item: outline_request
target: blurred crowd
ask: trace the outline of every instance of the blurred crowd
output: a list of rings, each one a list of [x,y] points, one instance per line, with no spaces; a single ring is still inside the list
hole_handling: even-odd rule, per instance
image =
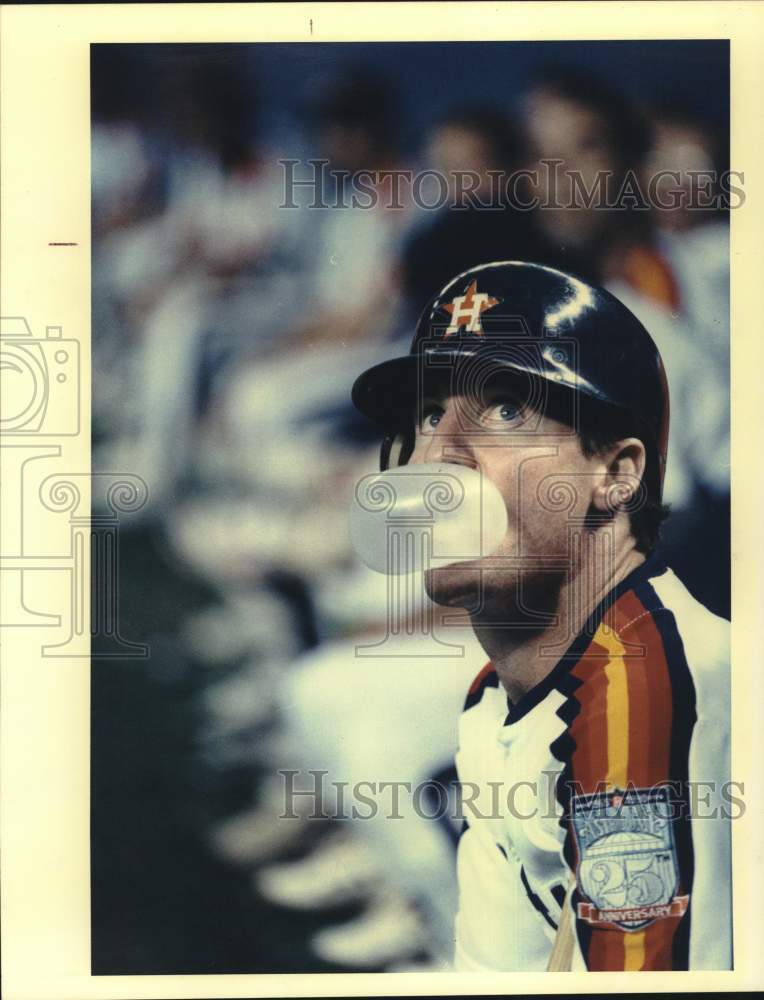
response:
[[[369,364],[408,349],[417,315],[427,299],[460,270],[493,259],[525,259],[561,267],[610,288],[642,319],[663,352],[672,399],[666,500],[673,506],[664,541],[670,560],[693,592],[719,614],[729,615],[729,217],[720,209],[519,209],[508,200],[487,212],[453,194],[445,207],[312,208],[307,195],[285,210],[283,160],[326,159],[333,171],[474,170],[488,189],[492,171],[531,170],[551,158],[591,182],[599,170],[647,177],[661,169],[678,170],[687,184],[693,172],[724,168],[724,145],[690,108],[634,104],[611,84],[565,68],[544,71],[520,92],[470,108],[459,105],[411,142],[396,87],[365,69],[339,73],[288,106],[280,128],[265,127],[257,82],[247,60],[200,59],[169,64],[156,82],[157,94],[138,109],[106,90],[93,99],[93,465],[143,476],[151,498],[138,517],[153,527],[173,560],[207,581],[219,599],[192,612],[179,607],[174,641],[203,667],[195,694],[200,713],[192,762],[195,775],[251,767],[251,801],[199,831],[211,853],[237,870],[256,896],[288,911],[327,911],[350,899],[362,904],[354,918],[337,923],[329,917],[308,945],[319,961],[343,969],[446,968],[456,905],[454,830],[403,805],[401,820],[314,820],[297,800],[297,818],[284,819],[284,769],[298,770],[297,786],[311,788],[307,769],[324,769],[328,781],[450,781],[457,719],[467,686],[485,660],[469,630],[450,627],[442,658],[416,634],[387,632],[387,581],[362,567],[350,548],[347,503],[356,480],[376,468],[379,434],[350,408],[351,381]],[[545,196],[543,170],[525,193]],[[337,806],[325,792],[325,814]]]

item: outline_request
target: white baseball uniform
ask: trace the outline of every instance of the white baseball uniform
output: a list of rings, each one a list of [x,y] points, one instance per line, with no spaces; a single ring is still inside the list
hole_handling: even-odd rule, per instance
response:
[[[547,967],[563,905],[572,906],[575,931],[573,969],[609,970],[726,969],[731,967],[730,819],[742,804],[729,775],[729,625],[699,604],[655,552],[607,596],[546,678],[515,704],[509,702],[490,663],[473,682],[460,723],[457,767],[463,790],[465,823],[458,854],[460,903],[456,931],[456,967],[465,971],[542,970]],[[575,878],[575,887],[566,902],[566,890]]]

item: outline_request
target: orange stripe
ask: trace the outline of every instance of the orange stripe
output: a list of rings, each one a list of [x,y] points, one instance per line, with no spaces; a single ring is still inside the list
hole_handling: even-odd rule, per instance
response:
[[[608,788],[625,788],[629,780],[629,722],[630,714],[628,683],[623,647],[615,634],[609,633],[601,639],[607,647],[611,655],[605,670],[607,685],[607,768],[606,779]]]
[[[638,672],[642,674],[647,692],[649,711],[647,718],[647,752],[643,754],[647,766],[643,784],[648,787],[669,779],[672,718],[672,695],[669,671],[662,639],[651,614],[642,616],[634,627],[635,636],[646,646],[646,656],[639,665]],[[644,932],[644,957],[642,968],[648,970],[671,970],[673,965],[672,946],[673,938],[679,923],[679,918],[662,918],[649,925]]]
[[[494,669],[490,660],[481,670],[474,679],[471,684],[468,693],[470,695],[474,694],[478,689],[480,685],[483,681]]]
[[[629,768],[628,779],[637,787],[650,787],[650,776],[651,738],[655,735],[652,731],[653,711],[650,701],[648,674],[649,670],[644,661],[633,661],[629,663],[627,676],[629,704],[628,738],[629,742]]]
[[[639,621],[648,614],[642,603],[633,592],[629,591],[620,598],[613,610],[613,618],[614,628],[618,633],[625,650],[625,658],[631,663],[643,658],[646,653],[643,645],[633,629],[627,627]]]
[[[679,307],[679,289],[673,273],[665,258],[655,249],[644,246],[637,246],[628,254],[622,266],[626,282],[644,295],[673,310]]]
[[[596,791],[597,782],[604,778],[607,766],[606,693],[606,686],[602,659],[582,660],[572,671],[584,683],[574,694],[580,705],[580,711],[571,725],[570,734],[576,745],[572,758],[572,777],[586,794]]]

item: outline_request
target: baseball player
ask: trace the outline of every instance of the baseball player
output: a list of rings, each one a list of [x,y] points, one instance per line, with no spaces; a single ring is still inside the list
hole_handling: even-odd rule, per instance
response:
[[[658,544],[669,415],[667,382],[659,352],[645,328],[615,296],[552,268],[519,262],[497,262],[474,268],[454,278],[425,307],[409,353],[363,372],[352,389],[355,406],[383,426],[382,470],[406,464],[457,463],[477,470],[501,491],[510,525],[500,546],[488,556],[427,570],[426,589],[436,603],[466,610],[489,661],[470,687],[460,722],[457,761],[465,823],[458,850],[459,910],[456,922],[456,968],[475,971],[563,969],[620,970],[726,969],[731,966],[730,820],[742,807],[729,778],[729,625],[699,604],[662,560]]]

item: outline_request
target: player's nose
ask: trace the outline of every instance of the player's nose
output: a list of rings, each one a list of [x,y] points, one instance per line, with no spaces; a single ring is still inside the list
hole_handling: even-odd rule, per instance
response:
[[[474,450],[474,429],[471,435],[468,423],[468,415],[458,398],[451,397],[446,403],[440,420],[429,441],[423,460],[425,462],[460,464],[470,468],[478,469],[478,463]]]

